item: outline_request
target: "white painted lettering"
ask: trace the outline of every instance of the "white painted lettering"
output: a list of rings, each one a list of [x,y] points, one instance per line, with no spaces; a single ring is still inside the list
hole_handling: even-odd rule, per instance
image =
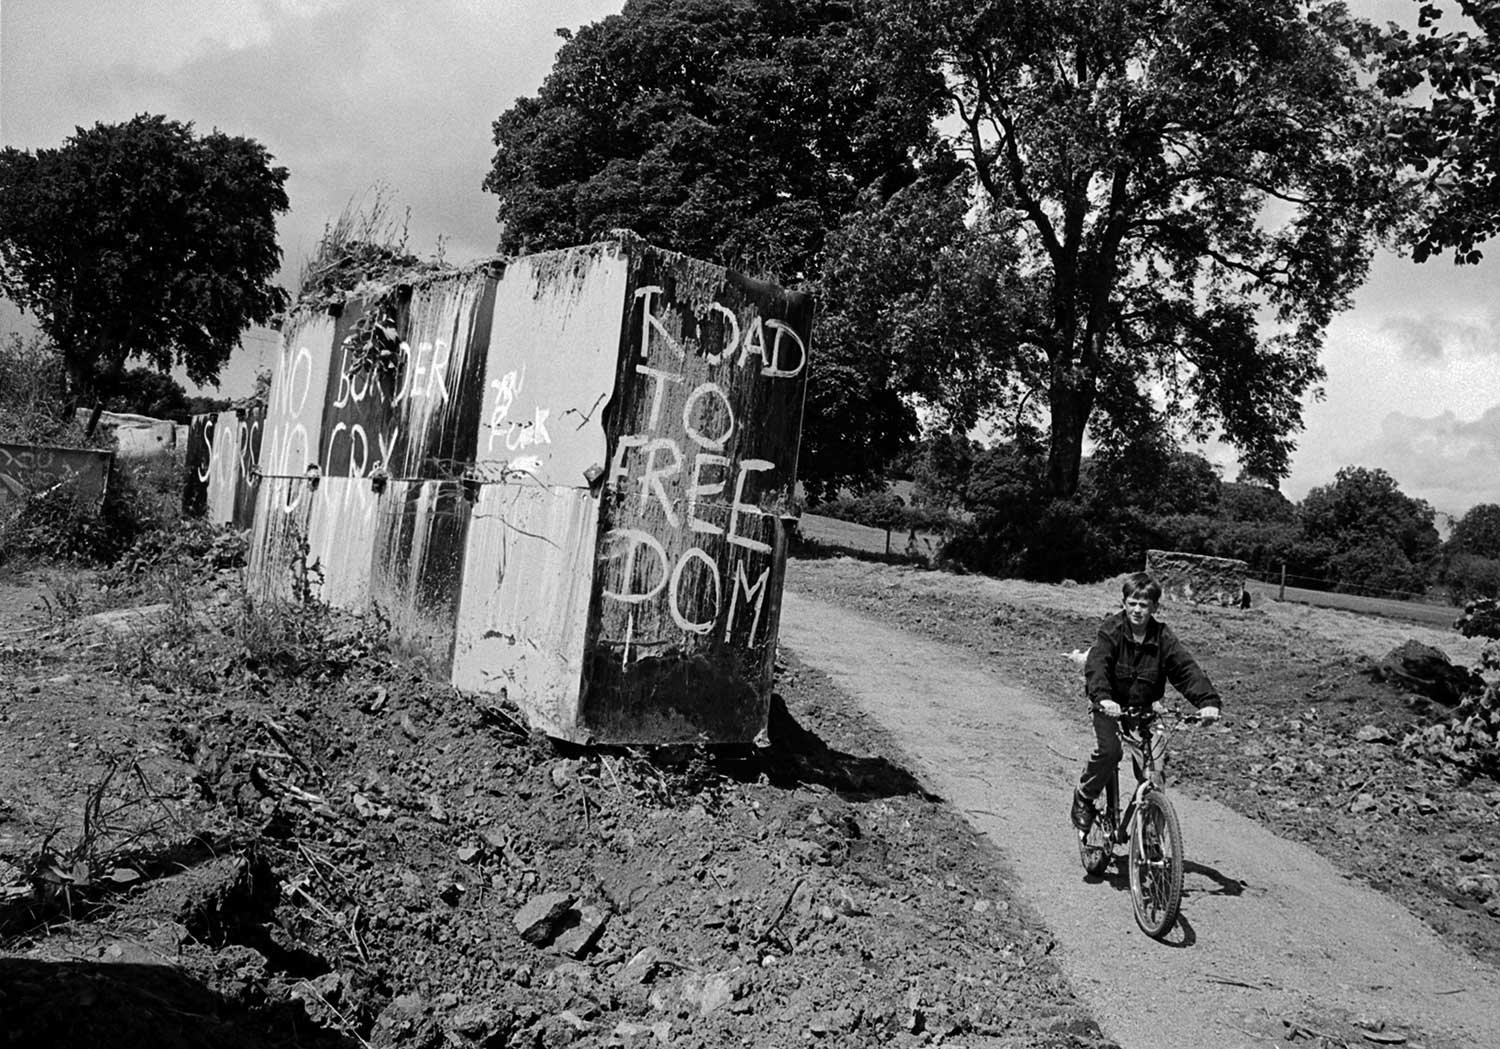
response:
[[[644,514],[649,493],[654,493],[659,501],[664,516],[671,527],[678,528],[680,523],[661,478],[674,475],[681,469],[682,455],[675,440],[668,438],[656,438],[644,447],[646,466],[640,482],[639,508]],[[673,460],[670,466],[660,468],[656,464],[657,453],[663,450],[670,450]]]
[[[429,398],[433,396],[433,388],[436,387],[443,401],[448,400],[448,391],[446,385],[446,372],[451,355],[451,346],[444,340],[438,340],[435,344],[433,356],[430,366],[425,394]]]
[[[682,419],[684,430],[700,447],[716,452],[725,450],[726,443],[733,434],[736,425],[732,406],[725,391],[714,382],[705,382],[697,387],[689,394],[684,403]],[[716,396],[722,405],[725,418],[725,426],[721,435],[716,438],[707,436],[700,431],[694,423],[694,417],[699,401],[709,394]]]
[[[705,634],[711,630],[722,602],[721,585],[717,566],[713,559],[700,548],[692,547],[683,554],[674,567],[670,581],[669,596],[669,611],[678,627],[690,633]],[[682,612],[680,599],[682,580],[690,560],[697,560],[707,566],[708,577],[713,583],[714,596],[713,611],[704,621],[689,621]]]
[[[500,379],[491,380],[489,385],[495,390],[494,403],[490,418],[491,432],[487,450],[492,451],[497,440],[501,438],[502,426],[514,402],[515,398],[524,386],[525,372],[524,366],[519,374],[515,371],[508,372]]]
[[[727,469],[730,461],[725,456],[704,452],[695,456],[692,474],[692,480],[688,490],[687,516],[689,529],[694,532],[719,535],[723,533],[723,527],[701,519],[697,516],[697,505],[699,496],[710,496],[723,494],[725,484],[725,480],[707,484],[702,483],[702,472],[705,467]]]
[[[652,401],[648,424],[648,428],[654,431],[659,424],[663,397],[667,384],[672,383],[680,383],[684,380],[682,376],[637,364],[635,369],[637,373],[649,376],[652,380]]]
[[[763,367],[770,363],[765,342],[765,337],[761,317],[757,314],[752,320],[748,328],[744,333],[737,362],[738,366],[743,367],[751,355],[760,357]]]
[[[385,433],[377,433],[377,439],[380,455],[379,462],[388,475],[394,475],[396,471],[394,461],[394,453],[399,434],[399,427],[393,427],[389,435],[389,442]]]
[[[612,548],[604,553],[603,560],[610,561],[621,559],[618,548],[621,543],[628,543],[623,555],[623,564],[620,577],[622,590],[603,589],[604,596],[629,604],[642,603],[655,597],[668,583],[668,560],[664,547],[653,535],[639,529],[613,528],[605,536],[606,544]],[[639,549],[646,547],[656,558],[659,569],[659,578],[647,590],[637,591],[633,589]]]
[[[711,365],[719,365],[726,359],[733,357],[735,348],[739,340],[740,332],[738,317],[733,311],[720,303],[714,302],[711,307],[726,318],[727,333],[719,353],[715,354],[705,354],[705,360]]]
[[[657,296],[662,295],[664,288],[654,285],[640,287],[635,293],[635,298],[641,302],[643,316],[640,343],[640,355],[643,359],[649,356],[652,334],[657,335],[677,357],[681,358],[686,355],[677,340],[656,315],[653,310],[653,303]]]
[[[761,472],[774,469],[774,465],[771,461],[759,459],[748,459],[741,462],[736,482],[727,537],[728,542],[751,550],[767,553],[771,552],[771,546],[767,543],[740,535],[738,531],[739,518],[742,512],[755,516],[768,516],[755,504],[744,502],[744,490],[747,477],[751,472]]]
[[[612,487],[627,478],[629,471],[625,463],[626,454],[630,448],[643,446],[648,439],[647,435],[641,434],[622,435],[618,440],[608,476],[606,480],[606,485]]]
[[[754,600],[754,612],[747,641],[747,645],[754,645],[762,611],[770,567],[764,567],[753,587],[749,585],[745,573],[745,560],[739,559],[735,566],[735,579],[732,591],[729,611],[725,621],[724,640],[729,641],[734,626],[740,593],[744,593],[746,601]]]
[[[765,322],[775,333],[771,353],[771,359],[761,370],[762,375],[774,378],[790,378],[800,374],[807,362],[807,356],[805,344],[797,332],[784,322],[775,319]],[[795,343],[798,354],[796,368],[787,368],[780,365],[783,336],[790,336],[790,341]]]

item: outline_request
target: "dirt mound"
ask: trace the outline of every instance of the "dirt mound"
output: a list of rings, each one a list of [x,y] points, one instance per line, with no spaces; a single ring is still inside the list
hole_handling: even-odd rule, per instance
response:
[[[267,647],[268,626],[231,602],[207,597],[208,617],[171,616],[164,629],[103,641],[56,621],[12,643],[0,695],[0,796],[16,800],[0,814],[0,882],[10,878],[4,1011],[17,1044],[95,1045],[111,1011],[129,1007],[141,1034],[178,1016],[179,1045],[541,1046],[791,1044],[811,1039],[841,1045],[968,1043],[1092,1046],[1103,1040],[1048,956],[1052,940],[1009,894],[1003,868],[967,825],[899,766],[896,748],[856,716],[816,673],[783,666],[768,751],[585,751],[528,734],[514,708],[433,683],[383,648],[377,628],[324,618],[317,637],[281,630],[282,659]],[[62,893],[41,888],[56,856],[80,856],[78,814],[102,770],[141,771],[128,810],[102,805],[84,865]],[[66,986],[66,1017],[26,987]]]

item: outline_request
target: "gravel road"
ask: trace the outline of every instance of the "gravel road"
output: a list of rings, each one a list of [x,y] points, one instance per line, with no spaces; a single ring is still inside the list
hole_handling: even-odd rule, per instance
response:
[[[1127,1049],[1270,1046],[1323,1034],[1355,1044],[1404,1044],[1439,1049],[1500,1045],[1500,972],[1444,942],[1393,899],[1350,882],[1310,848],[1279,838],[1214,801],[1173,793],[1183,827],[1188,861],[1182,921],[1163,944],[1145,937],[1133,923],[1126,884],[1112,866],[1105,880],[1084,878],[1066,811],[1069,792],[1092,738],[1082,711],[1071,724],[1024,691],[974,665],[968,654],[788,590],[782,608],[781,641],[807,664],[824,672],[903,743],[915,774],[957,808],[1007,856],[1024,897],[1034,905],[1057,938],[1062,964],[1108,1034]],[[1231,721],[1213,731],[1246,732]]]

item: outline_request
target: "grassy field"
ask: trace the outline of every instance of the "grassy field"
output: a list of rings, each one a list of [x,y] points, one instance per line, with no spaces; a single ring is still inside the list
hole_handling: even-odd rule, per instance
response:
[[[1331,608],[1419,623],[1449,629],[1460,611],[1449,606],[1302,589],[1288,586],[1281,600],[1323,608]],[[802,534],[806,539],[855,554],[900,556],[907,553],[908,534],[904,532],[892,532],[813,514],[804,514],[801,519]],[[1281,589],[1276,584],[1251,581],[1248,585],[1256,602],[1277,601]],[[935,554],[940,540],[939,535],[919,532],[917,536],[918,551],[924,560]]]

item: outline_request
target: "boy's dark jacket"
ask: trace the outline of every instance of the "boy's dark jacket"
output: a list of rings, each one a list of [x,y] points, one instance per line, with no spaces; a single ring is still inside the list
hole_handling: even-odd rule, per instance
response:
[[[1126,709],[1145,707],[1161,699],[1168,681],[1196,707],[1220,705],[1219,696],[1208,678],[1169,627],[1153,618],[1149,623],[1145,639],[1139,645],[1134,642],[1123,611],[1112,614],[1103,621],[1085,664],[1086,695],[1093,709],[1098,710],[1102,700],[1112,699]]]

